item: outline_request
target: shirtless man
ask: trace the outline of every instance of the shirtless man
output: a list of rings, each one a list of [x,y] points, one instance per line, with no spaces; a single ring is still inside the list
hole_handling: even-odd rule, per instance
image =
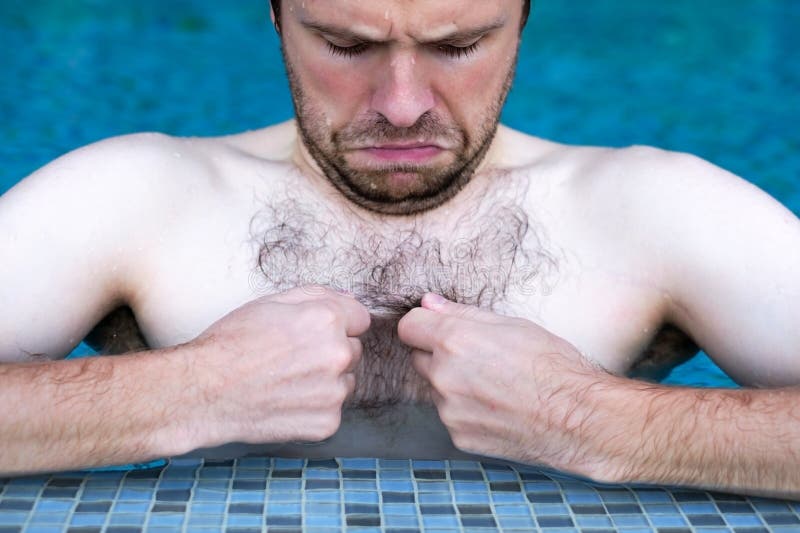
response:
[[[280,454],[451,457],[462,453],[539,464],[602,481],[677,484],[800,498],[800,390],[800,256],[800,220],[758,188],[694,156],[644,147],[613,149],[559,145],[496,125],[511,79],[528,6],[519,0],[324,0],[273,2],[298,120],[222,138],[177,138],[148,133],[105,140],[63,156],[16,185],[0,201],[0,401],[0,473],[7,475],[143,461],[236,443]],[[695,353],[700,346],[746,390],[702,390],[661,386],[630,377],[657,374]],[[125,355],[61,361],[86,335],[103,353]]]

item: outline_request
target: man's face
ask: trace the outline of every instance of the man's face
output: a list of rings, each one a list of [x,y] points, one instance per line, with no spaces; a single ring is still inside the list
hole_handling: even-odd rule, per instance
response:
[[[363,207],[380,213],[405,215],[433,208],[450,199],[467,183],[488,150],[497,127],[499,114],[511,83],[518,49],[522,0],[283,0],[281,19],[282,44],[300,131],[307,150],[327,177],[348,199]]]

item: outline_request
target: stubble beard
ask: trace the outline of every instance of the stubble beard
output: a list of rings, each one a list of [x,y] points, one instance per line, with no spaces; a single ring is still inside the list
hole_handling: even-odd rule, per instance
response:
[[[440,206],[452,198],[467,185],[490,148],[497,131],[500,113],[510,90],[516,67],[516,55],[505,78],[500,92],[484,114],[473,136],[465,129],[454,124],[448,124],[434,112],[426,112],[410,128],[398,128],[377,112],[357,119],[339,131],[332,131],[324,114],[308,96],[282,45],[282,50],[296,115],[296,120],[301,138],[309,153],[330,182],[351,202],[370,211],[380,214],[406,216],[424,212]],[[450,143],[455,160],[443,167],[408,164],[398,164],[374,170],[352,168],[343,157],[347,146],[358,146],[361,142],[384,143],[430,138]],[[398,172],[416,174],[417,178],[406,189],[394,190],[386,185],[389,175]]]

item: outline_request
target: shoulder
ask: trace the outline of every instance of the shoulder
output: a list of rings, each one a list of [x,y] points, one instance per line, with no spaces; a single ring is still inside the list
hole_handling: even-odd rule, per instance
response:
[[[763,231],[792,234],[798,230],[798,219],[788,208],[754,184],[712,163],[692,154],[665,150],[646,146],[634,146],[621,149],[609,149],[596,152],[582,171],[570,175],[569,186],[573,200],[588,211],[631,233],[642,232],[644,236],[658,234],[663,246],[672,246],[674,251],[693,251],[692,245],[715,243],[719,246],[741,239],[755,239]]]
[[[678,246],[689,244],[694,239],[721,237],[725,234],[751,234],[762,229],[764,224],[773,228],[793,227],[798,219],[777,200],[755,185],[710,162],[689,153],[677,152],[646,146],[632,146],[627,148],[566,147],[551,158],[551,166],[559,169],[560,183],[570,207],[599,230],[606,229],[620,235],[637,235],[646,237],[654,232]],[[690,229],[692,235],[680,235],[676,232]]]
[[[58,194],[67,194],[69,198],[85,204],[108,201],[108,194],[133,195],[140,190],[144,194],[156,184],[169,182],[163,177],[172,176],[179,178],[188,173],[208,168],[207,159],[187,152],[190,141],[158,133],[140,133],[105,139],[74,150],[56,159],[22,180],[9,191],[11,196],[51,197],[55,199]]]
[[[254,165],[268,166],[280,164],[282,149],[276,139],[283,140],[270,127],[262,130],[221,137],[179,137],[153,132],[132,134],[108,138],[74,150],[56,159],[19,182],[4,197],[5,203],[26,204],[32,202],[51,210],[63,205],[77,215],[75,208],[79,206],[109,214],[146,210],[152,214],[176,207],[177,198],[185,208],[194,202],[210,196],[223,201],[226,194],[235,194],[240,184],[235,180],[245,178]]]
[[[185,139],[157,133],[141,133],[110,138],[73,150],[39,169],[19,182],[0,197],[0,246],[15,246],[33,258],[36,248],[47,244],[49,253],[56,254],[59,262],[70,261],[77,262],[88,250],[95,264],[132,264],[156,234],[162,233],[166,227],[191,219],[215,197],[222,201],[230,187],[215,166],[215,158],[229,150],[222,143],[201,139]],[[121,267],[117,275],[124,277]]]
[[[666,299],[665,319],[687,332],[720,366],[741,383],[766,385],[795,384],[800,380],[800,366],[796,358],[800,293],[800,220],[791,210],[757,186],[695,155],[638,146],[597,152],[585,172],[576,172],[566,181],[570,206],[575,210],[571,219],[586,239],[607,247],[624,262],[629,276],[645,271]]]

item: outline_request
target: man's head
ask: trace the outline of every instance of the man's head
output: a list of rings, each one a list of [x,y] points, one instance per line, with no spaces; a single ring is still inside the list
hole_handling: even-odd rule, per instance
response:
[[[489,149],[513,76],[521,29],[528,17],[528,0],[369,0],[273,0],[273,16],[279,30],[299,128],[305,147],[326,176],[351,202],[380,213],[404,215],[431,209],[450,199],[468,182]]]

